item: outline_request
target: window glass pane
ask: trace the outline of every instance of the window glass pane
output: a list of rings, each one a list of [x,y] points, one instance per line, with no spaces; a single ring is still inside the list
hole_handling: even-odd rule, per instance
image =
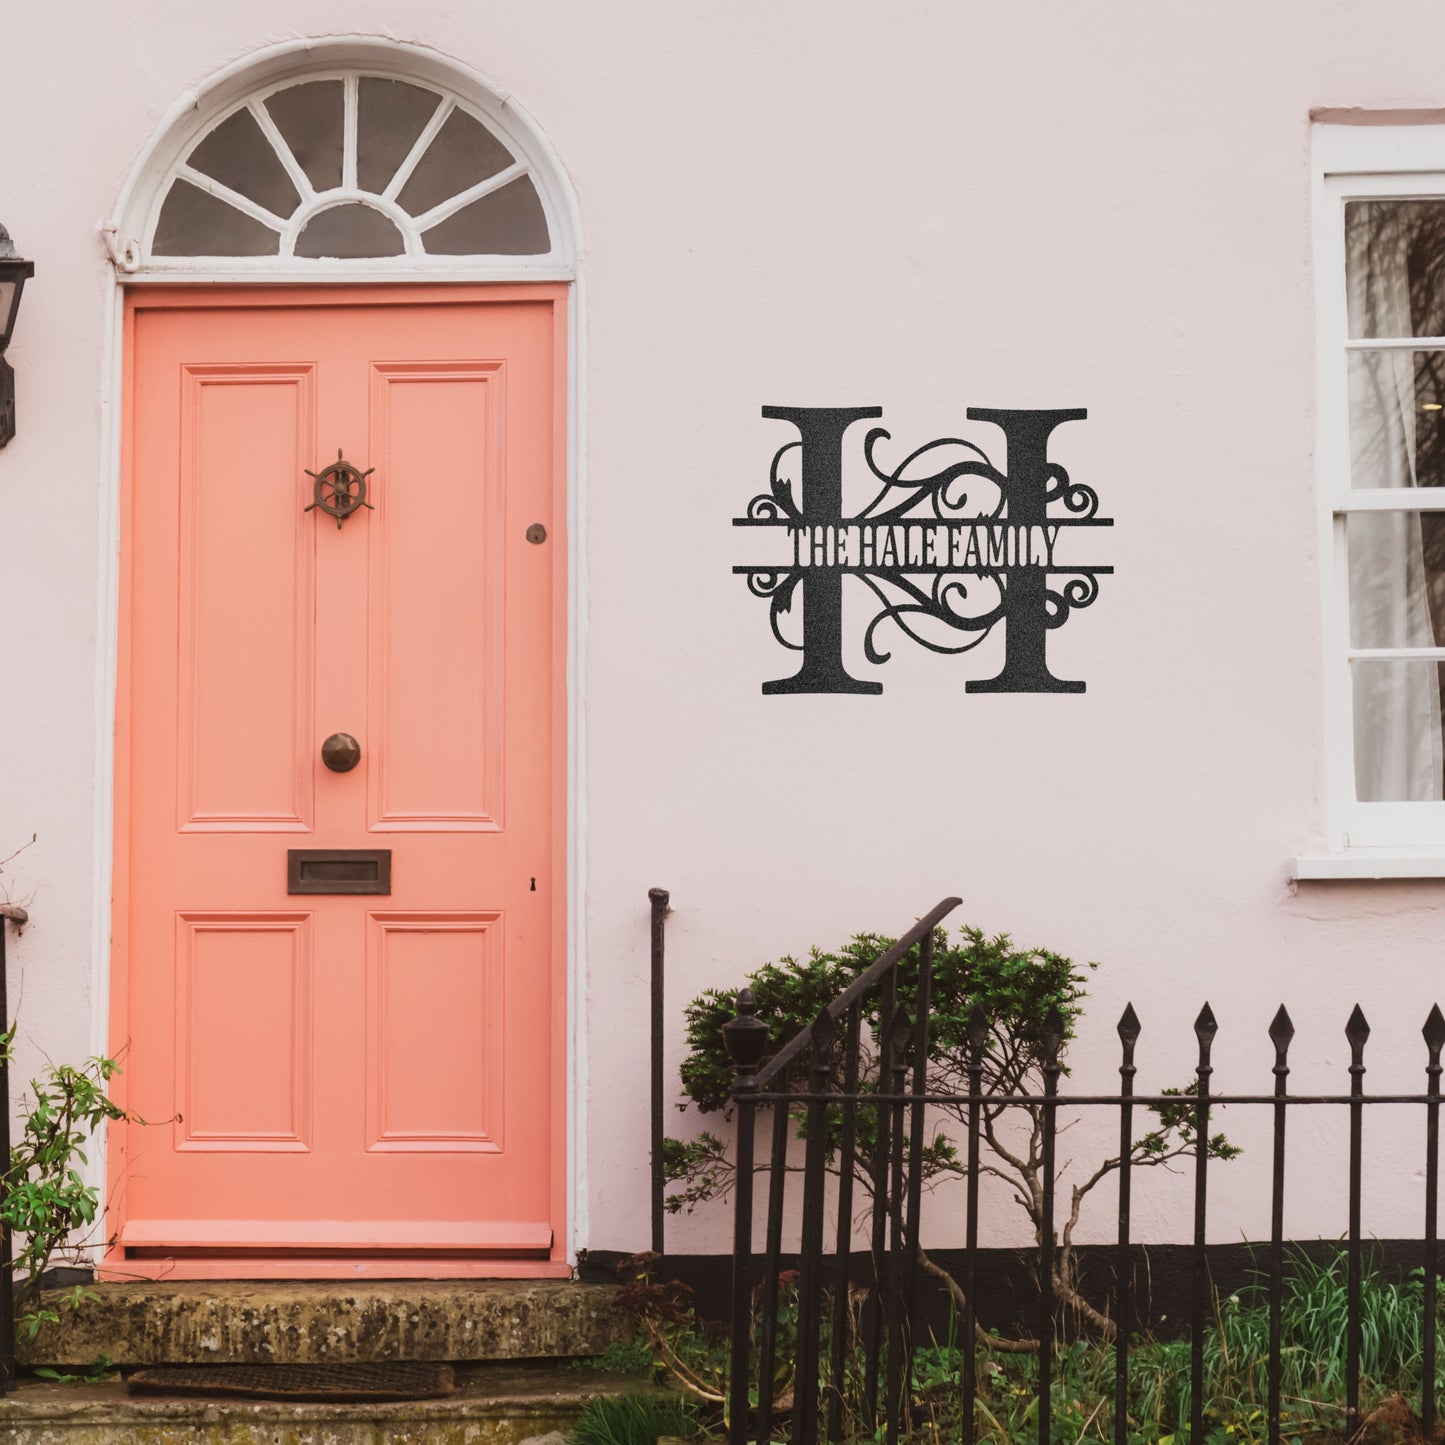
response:
[[[1361,802],[1442,801],[1441,695],[1445,682],[1445,665],[1432,661],[1356,661],[1351,664],[1353,703],[1356,794]]]
[[[250,111],[242,108],[214,129],[190,152],[189,165],[262,206],[280,218],[290,217],[301,199],[277,155]]]
[[[340,79],[302,83],[274,94],[264,103],[268,112],[312,186],[319,191],[339,187],[342,179],[343,134],[344,118],[343,83]]]
[[[512,163],[511,153],[479,121],[459,110],[454,110],[426,150],[398,197],[399,204],[411,215],[420,215],[445,200],[501,171]]]
[[[370,206],[353,203],[334,207],[319,213],[308,222],[297,239],[295,255],[311,258],[359,258],[401,255],[405,249],[401,233],[390,219]]]
[[[1349,329],[1350,337],[1445,336],[1445,199],[1352,201],[1345,205]]]
[[[1349,514],[1346,521],[1351,646],[1363,648],[1431,647],[1445,645],[1445,513],[1378,512]]]
[[[545,215],[530,177],[523,176],[465,207],[424,233],[423,243],[428,253],[450,255],[481,254],[534,255],[549,252],[550,244]]]
[[[357,179],[360,189],[380,194],[385,191],[400,164],[408,154],[440,103],[440,97],[436,93],[396,80],[366,77],[359,81],[358,102]]]
[[[256,256],[278,254],[280,238],[279,233],[186,181],[178,179],[172,186],[161,209],[152,249],[158,255],[189,256]]]
[[[1351,351],[1348,362],[1351,482],[1353,488],[1432,487],[1445,485],[1445,352],[1404,350]]]

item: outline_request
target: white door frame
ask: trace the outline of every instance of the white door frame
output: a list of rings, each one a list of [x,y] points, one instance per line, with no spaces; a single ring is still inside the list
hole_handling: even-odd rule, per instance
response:
[[[568,876],[567,895],[567,1259],[573,1263],[589,1239],[587,1176],[587,1037],[579,1002],[585,995],[586,816],[585,680],[585,284],[577,200],[559,159],[538,124],[503,90],[475,69],[429,48],[375,37],[346,36],[299,39],[255,51],[223,68],[174,103],[156,128],[123,188],[112,223],[103,228],[113,263],[105,274],[100,434],[92,932],[90,968],[92,1053],[109,1051],[116,709],[119,628],[120,508],[125,287],[129,285],[234,282],[271,283],[301,279],[276,268],[205,258],[152,262],[144,248],[172,168],[196,139],[247,95],[285,79],[353,66],[459,94],[527,158],[554,237],[553,254],[544,258],[449,258],[443,266],[409,262],[314,262],[305,272],[307,283],[569,281],[567,427],[568,599],[566,684]],[[88,1179],[107,1199],[106,1148],[94,1150]]]

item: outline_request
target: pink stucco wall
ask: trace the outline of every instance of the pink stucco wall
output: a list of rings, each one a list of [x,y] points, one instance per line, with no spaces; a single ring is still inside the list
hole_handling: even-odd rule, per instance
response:
[[[586,267],[580,835],[587,905],[575,924],[582,977],[578,1244],[629,1247],[646,1241],[646,888],[672,889],[671,996],[734,980],[761,960],[866,929],[897,930],[945,893],[962,893],[970,922],[1099,962],[1090,1016],[1106,1040],[1127,998],[1144,1018],[1141,1086],[1182,1081],[1192,1015],[1206,996],[1220,1018],[1217,1083],[1267,1088],[1267,1018],[1284,998],[1299,1024],[1297,1083],[1343,1080],[1345,1013],[1358,997],[1374,1021],[1372,1080],[1417,1078],[1420,1020],[1445,983],[1445,882],[1289,884],[1288,856],[1324,847],[1321,633],[1313,440],[1315,383],[1309,125],[1312,108],[1445,108],[1445,16],[1429,0],[1236,0],[1215,4],[733,4],[262,0],[230,8],[151,0],[141,8],[25,6],[7,18],[0,216],[38,267],[11,356],[20,374],[22,435],[0,457],[1,853],[37,832],[40,840],[0,876],[37,920],[16,947],[27,1054],[73,1057],[92,1046],[106,925],[97,915],[97,706],[106,650],[101,483],[105,256],[98,234],[141,147],[175,97],[245,51],[298,34],[373,33],[426,43],[480,69],[519,97],[562,156],[580,203]],[[762,404],[879,405],[899,443],[959,431],[966,406],[1087,406],[1090,420],[1059,432],[1054,453],[1118,521],[1094,549],[1118,568],[1096,605],[1050,639],[1055,671],[1089,681],[1084,696],[965,696],[964,680],[994,671],[995,651],[956,661],[898,647],[878,698],[762,697],[759,684],[787,666],[732,565],[747,548],[729,521],[758,489],[785,430],[758,417]],[[1367,1228],[1407,1233],[1421,1208],[1414,1161],[1372,1160]],[[1259,1231],[1266,1207],[1258,1148],[1253,1166],[1218,1172],[1218,1238]],[[1323,1189],[1299,1196],[1290,1226],[1333,1235],[1345,1220]],[[1141,1205],[1155,1237],[1179,1236],[1175,1197]],[[680,1228],[678,1245],[722,1247],[721,1214]],[[1105,1082],[1113,1057],[1084,1047],[1079,1077]]]

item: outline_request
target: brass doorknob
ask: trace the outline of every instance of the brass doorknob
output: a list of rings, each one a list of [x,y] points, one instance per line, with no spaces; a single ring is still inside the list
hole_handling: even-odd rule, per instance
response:
[[[327,768],[333,771],[343,773],[352,770],[360,761],[361,749],[357,740],[350,733],[338,732],[327,737],[321,747],[322,760]]]

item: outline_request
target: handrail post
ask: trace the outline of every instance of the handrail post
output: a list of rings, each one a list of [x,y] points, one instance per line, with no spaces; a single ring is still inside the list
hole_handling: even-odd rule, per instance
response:
[[[806,1111],[806,1146],[801,1234],[797,1337],[792,1438],[799,1445],[818,1445],[820,1344],[823,1288],[824,1208],[828,1107],[824,1094],[829,1093],[837,1026],[825,1006],[813,1025],[813,1057],[811,1063],[809,1089],[811,1094]]]
[[[1194,1030],[1198,1045],[1194,1118],[1194,1145],[1195,1167],[1193,1267],[1191,1300],[1190,1411],[1189,1445],[1203,1445],[1204,1393],[1204,1338],[1210,1285],[1206,1250],[1207,1232],[1207,1167],[1209,1156],[1210,1093],[1212,1073],[1211,1050],[1219,1025],[1207,1000],[1195,1021]]]
[[[16,1378],[14,1299],[11,1229],[8,1224],[0,1224],[0,1394],[7,1394],[14,1389]],[[11,1134],[9,1072],[9,1048],[0,1053],[0,1205],[4,1204],[11,1163]],[[10,1029],[6,965],[6,921],[22,927],[29,921],[26,909],[15,905],[0,906],[0,1034]]]
[[[1359,1394],[1362,1345],[1361,1307],[1362,1253],[1361,1195],[1362,1191],[1362,1155],[1364,1050],[1371,1028],[1357,1003],[1347,1022],[1345,1033],[1351,1048],[1350,1081],[1350,1120],[1348,1206],[1345,1415],[1348,1438],[1353,1439],[1360,1430]]]
[[[651,1251],[660,1256],[664,1254],[665,1232],[664,1220],[666,1179],[664,1155],[665,1130],[664,1069],[664,971],[665,919],[670,910],[670,892],[654,886],[648,893],[651,909]]]
[[[722,1028],[724,1043],[736,1071],[731,1093],[737,1110],[737,1153],[734,1198],[734,1245],[727,1423],[729,1445],[748,1445],[749,1371],[754,1153],[754,1130],[758,1088],[756,1074],[770,1034],[765,1023],[756,1017],[757,1004],[751,990],[744,988],[738,995],[736,1016]]]
[[[1422,1439],[1433,1439],[1436,1421],[1437,1297],[1440,1082],[1442,1073],[1441,1057],[1445,1042],[1445,1018],[1438,1005],[1433,1004],[1422,1031],[1428,1049],[1427,1078],[1427,1111],[1423,1333],[1422,1390],[1420,1413]],[[1269,1445],[1278,1445],[1272,1438]]]
[[[1054,1285],[1057,1112],[1058,1083],[1062,1070],[1060,1057],[1066,1034],[1066,1024],[1056,1003],[1050,1009],[1044,1021],[1042,1035],[1043,1052],[1042,1143],[1042,1209],[1039,1233],[1040,1253],[1041,1313],[1038,1346],[1038,1445],[1049,1445],[1052,1440],[1052,1374],[1056,1327],[1057,1298]],[[1196,1435],[1190,1439],[1190,1445],[1202,1445],[1202,1439]]]

